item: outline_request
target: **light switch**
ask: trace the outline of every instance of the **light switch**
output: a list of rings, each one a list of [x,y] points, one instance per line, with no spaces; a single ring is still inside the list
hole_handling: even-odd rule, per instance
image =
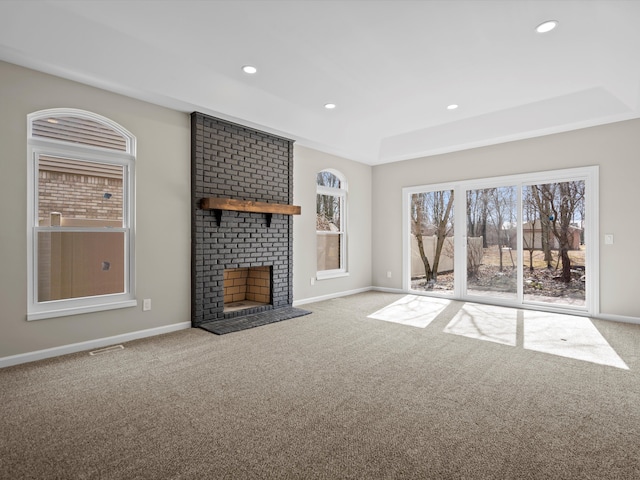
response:
[[[613,234],[605,234],[604,237],[604,241],[605,245],[613,245],[614,243],[614,238]]]

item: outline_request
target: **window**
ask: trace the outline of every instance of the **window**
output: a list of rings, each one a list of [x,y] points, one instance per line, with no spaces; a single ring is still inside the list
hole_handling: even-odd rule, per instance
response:
[[[403,189],[404,267],[403,289],[431,295],[450,295],[457,299],[580,314],[595,314],[599,311],[598,234],[598,167],[578,168],[463,181],[450,184],[410,187]]]
[[[28,114],[28,263],[29,275],[27,320],[33,320],[131,306],[135,306],[133,254],[135,138],[119,125],[101,116],[85,111],[69,109],[51,109]]]
[[[346,199],[347,187],[345,179],[339,172],[331,170],[323,170],[317,174],[317,209],[316,225],[317,239],[317,279],[347,275],[346,260]]]

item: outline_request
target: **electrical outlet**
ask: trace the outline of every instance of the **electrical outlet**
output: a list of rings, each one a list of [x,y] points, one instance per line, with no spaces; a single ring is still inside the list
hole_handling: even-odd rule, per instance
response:
[[[387,271],[387,278],[392,278],[392,273],[391,271]]]
[[[143,311],[147,311],[151,310],[151,299],[144,299],[143,302]]]
[[[311,286],[315,285],[315,277],[311,277],[310,280],[310,284]]]

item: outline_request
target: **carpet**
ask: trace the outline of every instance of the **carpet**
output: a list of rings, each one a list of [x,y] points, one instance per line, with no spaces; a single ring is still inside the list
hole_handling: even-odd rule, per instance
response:
[[[211,322],[200,325],[200,328],[218,335],[223,335],[282,321],[307,315],[312,312],[305,310],[292,307],[284,307],[276,309],[249,315]]]
[[[0,369],[0,480],[200,480],[204,479],[237,480],[591,480],[640,478],[640,326],[590,319],[593,325],[630,368],[623,369],[530,349],[527,317],[517,329],[517,347],[443,331],[467,304],[455,300],[424,329],[366,317],[405,297],[396,293],[368,292],[304,305],[313,315],[231,335],[213,335],[197,327],[124,343],[124,348],[93,356],[83,352]],[[485,311],[465,308],[466,314],[473,315],[478,329],[494,339],[494,329],[484,331]],[[471,333],[471,322],[457,322],[456,333]]]

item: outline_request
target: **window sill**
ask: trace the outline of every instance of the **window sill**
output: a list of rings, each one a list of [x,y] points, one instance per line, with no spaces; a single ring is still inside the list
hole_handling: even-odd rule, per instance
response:
[[[337,270],[333,270],[335,271],[329,271],[317,272],[316,275],[316,279],[319,280],[331,279],[336,278],[347,277],[349,276],[349,272]]]
[[[52,310],[46,310],[35,312],[27,313],[27,321],[31,321],[66,316],[110,310],[115,309],[135,307],[137,306],[137,299],[109,303],[60,309]]]

